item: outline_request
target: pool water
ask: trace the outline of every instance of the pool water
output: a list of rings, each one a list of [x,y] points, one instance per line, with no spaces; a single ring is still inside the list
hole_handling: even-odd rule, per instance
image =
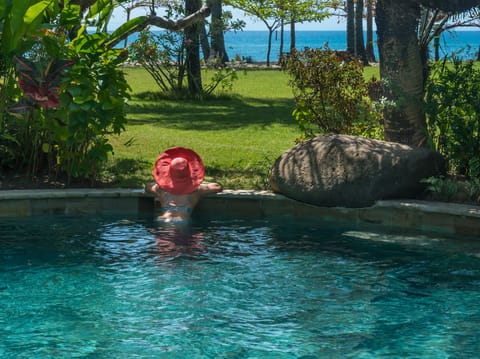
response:
[[[313,222],[220,220],[177,227],[162,225],[149,218],[81,217],[50,216],[21,219],[1,219],[0,229],[0,358],[351,358],[473,358],[480,354],[480,244],[474,241],[376,230]]]

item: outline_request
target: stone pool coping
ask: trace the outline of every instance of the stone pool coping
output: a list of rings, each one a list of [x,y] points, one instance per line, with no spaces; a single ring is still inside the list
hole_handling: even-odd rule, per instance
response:
[[[414,200],[382,200],[368,208],[320,207],[296,201],[279,194],[266,191],[236,191],[226,190],[221,193],[210,195],[202,199],[193,215],[204,218],[230,217],[235,218],[264,218],[273,217],[318,219],[328,221],[346,221],[358,224],[374,224],[408,230],[412,229],[431,232],[439,232],[451,235],[480,237],[480,206],[439,202],[433,202]],[[42,190],[8,190],[0,191],[0,217],[25,216],[40,214],[66,214],[71,215],[108,212],[153,213],[158,210],[157,205],[152,196],[139,189],[113,189],[64,189]]]

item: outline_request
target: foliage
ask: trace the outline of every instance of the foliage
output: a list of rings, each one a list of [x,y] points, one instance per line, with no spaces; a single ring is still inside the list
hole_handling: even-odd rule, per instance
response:
[[[475,67],[473,61],[462,61],[453,57],[452,63],[442,62],[436,62],[432,64],[432,73],[427,82],[425,98],[428,130],[434,147],[446,158],[450,172],[456,175],[472,175],[480,177],[480,173],[473,169],[471,164],[480,162],[480,96],[480,69]]]
[[[183,33],[168,31],[163,31],[157,34],[145,29],[139,35],[136,41],[129,46],[129,55],[132,62],[141,64],[153,78],[163,94],[175,98],[180,98],[189,93],[185,89],[185,77],[187,74],[188,68],[185,61],[186,55],[186,47],[189,42]],[[203,89],[203,95],[210,95],[219,86],[225,90],[231,89],[233,82],[237,77],[235,70],[221,65],[219,58],[214,61],[209,61],[205,64],[209,70],[213,72],[209,82]]]
[[[54,11],[58,3],[50,1],[24,0],[26,1],[5,1],[0,4],[0,118],[0,168],[7,164],[14,163],[17,155],[16,147],[19,143],[14,133],[9,130],[9,123],[15,120],[13,116],[7,111],[11,103],[12,99],[18,98],[20,94],[17,84],[14,61],[13,61],[15,53],[19,53],[31,47],[32,41],[31,36],[26,36],[38,33],[41,29],[45,14],[47,10]]]
[[[427,184],[427,191],[431,192],[435,196],[437,196],[446,201],[450,201],[458,194],[459,188],[458,181],[440,176],[442,177],[430,177],[422,180],[421,182]]]
[[[125,122],[124,103],[127,97],[128,86],[118,65],[125,59],[125,53],[110,48],[109,44],[130,29],[128,23],[111,35],[101,32],[91,35],[87,33],[85,23],[102,29],[114,8],[113,3],[101,1],[93,2],[84,17],[80,7],[68,1],[62,2],[62,8],[57,1],[29,1],[23,2],[9,2],[10,7],[2,9],[6,15],[0,18],[0,26],[9,28],[11,39],[1,38],[1,53],[3,60],[2,75],[9,74],[0,89],[3,107],[8,110],[1,114],[0,138],[1,168],[14,167],[17,172],[27,171],[30,176],[68,174],[68,176],[94,179],[112,148],[105,135],[121,132]]]
[[[476,203],[480,203],[480,177],[473,177],[469,179],[461,179],[454,177],[430,177],[421,181],[427,185],[427,190],[433,198],[444,201]]]
[[[296,107],[293,113],[304,135],[310,137],[325,133],[339,133],[381,138],[380,112],[376,111],[372,101],[368,96],[368,87],[363,76],[363,66],[357,59],[345,53],[332,50],[325,45],[324,49],[306,49],[302,52],[295,51],[284,61],[283,68],[291,77],[290,84],[293,90]]]
[[[95,178],[102,166],[107,160],[108,154],[113,151],[113,147],[108,143],[107,134],[118,134],[123,131],[126,121],[125,102],[129,97],[129,87],[125,79],[123,72],[119,66],[126,59],[126,52],[122,49],[109,49],[102,46],[108,34],[101,34],[84,35],[75,39],[70,46],[70,57],[76,61],[63,80],[67,85],[62,96],[62,107],[58,114],[68,125],[68,135],[59,142],[59,163],[61,167],[69,176]]]

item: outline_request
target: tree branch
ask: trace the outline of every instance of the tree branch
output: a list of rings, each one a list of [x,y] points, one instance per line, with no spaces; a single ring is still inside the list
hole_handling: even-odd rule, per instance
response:
[[[108,43],[108,47],[112,48],[132,34],[139,32],[143,30],[149,26],[155,26],[172,31],[178,31],[190,26],[195,23],[204,19],[210,15],[210,9],[207,5],[203,5],[199,10],[192,14],[181,19],[176,20],[172,20],[165,17],[160,16],[152,15],[145,17],[145,21],[140,23],[129,31],[123,34],[119,37]]]
[[[157,16],[149,16],[147,19],[147,25],[145,26],[151,25],[173,31],[178,31],[185,28],[190,26],[195,23],[202,20],[210,15],[210,9],[207,5],[203,5],[198,11],[184,18],[176,20],[169,19],[165,17]]]

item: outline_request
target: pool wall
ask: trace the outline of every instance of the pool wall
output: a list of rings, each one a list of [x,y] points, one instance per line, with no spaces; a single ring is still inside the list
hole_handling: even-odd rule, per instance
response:
[[[273,217],[317,219],[324,221],[347,221],[352,223],[384,226],[432,232],[439,232],[451,235],[480,237],[480,206],[449,203],[408,200],[389,200],[379,201],[373,206],[364,208],[318,207],[293,200],[281,195],[265,191],[224,191],[224,192],[203,198],[195,210],[194,215],[206,219],[214,219],[219,217],[246,218],[262,218]],[[152,196],[139,189],[58,189],[54,190],[16,190],[0,191],[0,217],[13,216],[26,216],[42,214],[61,214],[74,215],[104,213],[152,214],[160,210]]]

